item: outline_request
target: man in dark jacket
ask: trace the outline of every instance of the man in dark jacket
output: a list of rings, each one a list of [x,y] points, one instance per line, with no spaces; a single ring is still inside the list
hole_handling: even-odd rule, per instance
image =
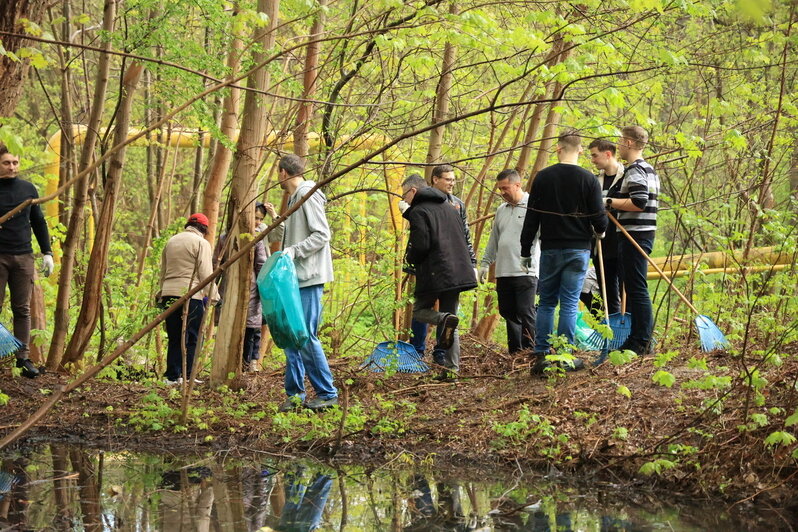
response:
[[[22,370],[22,375],[29,378],[36,378],[40,372],[29,359],[29,347],[31,323],[30,312],[30,304],[34,275],[34,258],[31,240],[31,230],[35,236],[43,255],[42,272],[46,277],[52,273],[54,266],[48,228],[41,208],[37,203],[26,207],[0,225],[0,309],[5,297],[6,285],[9,289],[14,335],[23,344],[16,353],[16,366]],[[4,144],[0,143],[0,215],[4,215],[18,206],[26,200],[38,198],[38,194],[33,184],[18,177],[19,157],[10,153]]]
[[[546,358],[551,346],[549,336],[553,331],[554,311],[559,301],[560,308],[557,335],[564,335],[569,344],[573,344],[579,297],[588,265],[593,231],[602,238],[608,223],[601,195],[601,187],[593,174],[577,165],[582,150],[580,137],[572,131],[559,137],[556,149],[559,162],[542,170],[537,174],[531,191],[521,236],[521,256],[522,268],[531,265],[531,248],[536,234],[540,231],[541,252],[538,290],[539,304],[536,320],[535,361],[532,374],[542,374],[549,364]],[[581,369],[583,362],[575,358],[565,369]]]
[[[460,348],[456,329],[459,321],[457,315],[460,292],[475,288],[477,283],[467,245],[462,220],[456,211],[448,205],[446,194],[428,185],[421,176],[413,174],[402,183],[403,199],[411,206],[403,214],[410,224],[410,235],[406,254],[407,262],[416,268],[415,300],[413,318],[419,321],[437,326],[437,344],[433,353],[434,361],[446,369],[438,377],[444,379],[454,378],[459,370]],[[437,301],[440,306],[437,312],[433,307]]]
[[[448,203],[453,207],[463,221],[463,229],[471,261],[477,278],[476,267],[476,256],[473,248],[471,235],[467,218],[467,210],[463,201],[452,193],[456,180],[454,169],[450,164],[439,165],[434,167],[431,173],[431,186],[446,194]],[[419,354],[423,356],[426,348],[426,341],[428,329],[427,324],[414,319],[411,324],[411,343],[416,349]],[[402,204],[400,204],[400,210],[404,212]]]

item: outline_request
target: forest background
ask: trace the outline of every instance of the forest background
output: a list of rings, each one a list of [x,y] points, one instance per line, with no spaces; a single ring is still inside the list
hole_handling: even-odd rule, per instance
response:
[[[285,200],[276,180],[276,161],[287,151],[308,157],[308,177],[319,182],[328,198],[336,278],[326,289],[323,339],[331,359],[350,358],[359,363],[378,341],[407,333],[408,285],[401,271],[405,232],[396,204],[401,177],[443,162],[456,166],[456,194],[466,200],[476,249],[484,248],[499,198],[492,189],[496,173],[513,166],[528,180],[553,160],[552,144],[562,127],[577,128],[586,138],[615,137],[623,125],[640,124],[651,133],[648,155],[663,181],[656,256],[696,254],[679,285],[727,333],[741,378],[765,408],[761,371],[784,363],[785,348],[796,339],[795,214],[798,171],[794,2],[653,0],[564,2],[468,2],[376,0],[128,1],[31,0],[3,3],[0,15],[0,139],[23,158],[23,174],[40,186],[58,250],[56,276],[38,283],[35,343],[47,368],[79,372],[94,361],[159,368],[164,353],[155,305],[161,247],[191,212],[204,211],[211,220],[211,236],[230,230],[235,261],[227,262],[228,291],[217,334],[205,341],[215,384],[232,380],[239,373],[250,265],[249,252],[255,200],[270,201],[285,211]],[[689,334],[688,310],[659,283],[653,283],[659,347],[675,346]],[[464,322],[481,340],[502,339],[489,284],[463,297]],[[793,448],[795,382],[788,402],[769,413],[783,429],[773,442]],[[700,258],[721,251],[724,272],[702,273],[713,266]],[[775,267],[755,249],[770,245],[785,267]]]

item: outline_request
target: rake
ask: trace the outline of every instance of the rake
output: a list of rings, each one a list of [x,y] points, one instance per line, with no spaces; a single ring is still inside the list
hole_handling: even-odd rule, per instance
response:
[[[373,372],[382,372],[389,368],[393,368],[397,371],[404,373],[421,373],[429,371],[429,366],[423,361],[421,356],[412,344],[401,341],[380,342],[373,352],[360,366],[362,368],[370,367]]]
[[[606,296],[607,292],[606,287],[605,270],[603,256],[603,251],[601,238],[597,237],[596,241],[600,268],[600,277],[601,289],[603,296],[602,298],[604,314],[607,319],[609,318],[608,303]],[[612,329],[610,332],[610,337],[602,338],[602,342],[601,355],[593,362],[594,366],[597,366],[604,362],[607,358],[610,346],[610,339],[616,335]],[[588,340],[589,340],[598,333],[594,333]]]
[[[0,323],[0,359],[17,351],[23,344],[9,332],[7,328]]]
[[[627,339],[631,331],[632,315],[626,312],[626,300],[624,291],[621,301],[621,312],[615,313],[609,315],[609,326],[613,333],[612,337],[609,341],[608,347],[609,351],[617,350]],[[584,342],[587,347],[591,350],[599,350],[603,349],[605,337],[597,331],[593,331],[591,335]],[[605,319],[602,323],[606,323]]]
[[[725,349],[729,347],[729,343],[725,336],[709,317],[700,313],[695,307],[675,286],[671,278],[665,274],[662,270],[639,245],[613,215],[608,213],[609,218],[632,244],[647,260],[655,270],[659,273],[662,278],[666,280],[669,286],[680,298],[696,315],[695,323],[698,332],[701,345],[703,351],[708,352],[717,349]]]

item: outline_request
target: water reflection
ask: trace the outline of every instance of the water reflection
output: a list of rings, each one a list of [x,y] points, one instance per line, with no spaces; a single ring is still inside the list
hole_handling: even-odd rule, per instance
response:
[[[24,448],[0,461],[0,530],[162,531],[276,531],[287,532],[363,530],[392,532],[433,531],[524,531],[531,532],[585,530],[605,531],[754,529],[764,525],[763,517],[749,514],[747,523],[735,521],[718,506],[670,508],[662,504],[625,503],[610,493],[558,486],[530,476],[469,481],[421,470],[368,469],[351,465],[338,470],[310,461],[280,462],[269,459],[237,459],[216,455],[190,458],[101,451],[54,445],[33,450]]]

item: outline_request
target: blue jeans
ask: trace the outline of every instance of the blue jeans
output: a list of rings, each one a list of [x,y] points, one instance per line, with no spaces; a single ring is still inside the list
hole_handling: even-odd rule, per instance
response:
[[[413,319],[411,322],[411,335],[410,342],[415,348],[419,355],[419,356],[423,357],[426,349],[426,339],[428,331],[428,324]]]
[[[641,354],[648,351],[653,329],[653,311],[647,283],[648,261],[632,244],[625,236],[619,242],[619,259],[622,279],[627,295],[627,307],[632,319],[630,334],[622,347],[630,349]],[[649,232],[644,236],[630,232],[635,241],[649,254],[653,247],[654,239]]]
[[[286,393],[289,397],[298,396],[304,400],[305,396],[304,378],[306,374],[318,398],[325,400],[337,397],[337,390],[333,383],[333,378],[322,346],[317,336],[317,332],[322,310],[321,301],[323,290],[323,285],[316,285],[299,289],[304,315],[310,337],[306,344],[299,350],[291,348],[285,349],[286,359],[285,386]]]
[[[535,353],[548,353],[551,346],[549,336],[553,330],[555,309],[559,301],[560,308],[557,334],[566,336],[569,343],[573,344],[579,298],[587,269],[590,254],[589,250],[575,249],[549,249],[541,251],[538,288],[539,302],[536,319]]]

